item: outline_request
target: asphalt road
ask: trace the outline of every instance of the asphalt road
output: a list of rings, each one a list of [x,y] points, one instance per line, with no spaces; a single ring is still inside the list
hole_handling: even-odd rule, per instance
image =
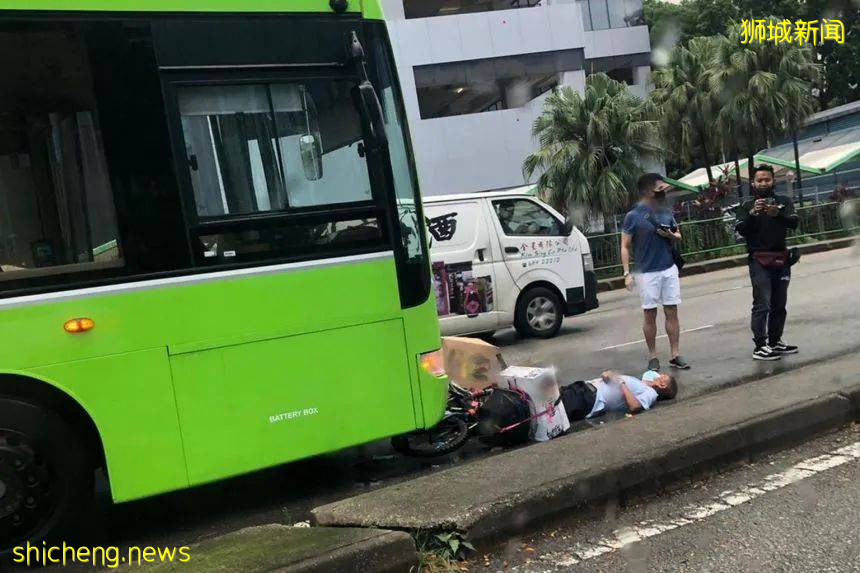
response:
[[[406,459],[391,452],[386,441],[291,464],[209,486],[112,507],[102,490],[100,510],[94,513],[86,529],[85,542],[90,545],[147,546],[188,545],[207,537],[254,525],[276,522],[291,524],[307,520],[313,507],[490,453],[474,443],[446,458],[429,462]],[[801,346],[801,353],[777,363],[763,364],[750,359],[751,343],[747,325],[751,294],[745,268],[730,269],[683,279],[682,329],[693,330],[682,335],[682,351],[694,368],[678,375],[681,388],[679,399],[856,350],[860,345],[857,329],[860,319],[857,284],[860,280],[860,261],[849,249],[806,256],[797,268],[791,287],[787,341]],[[557,365],[562,381],[593,377],[606,367],[635,374],[644,370],[647,360],[641,333],[641,315],[635,295],[622,291],[601,294],[601,309],[586,315],[567,319],[560,335],[552,340],[522,340],[510,329],[496,333],[495,342],[501,346],[509,365]],[[668,361],[665,337],[660,340],[664,363]]]
[[[682,304],[679,311],[682,331],[680,352],[693,366],[692,370],[678,373],[681,399],[719,388],[857,350],[860,344],[857,328],[860,322],[860,259],[853,248],[805,256],[794,269],[789,292],[789,314],[784,340],[800,346],[801,353],[778,362],[760,362],[751,360],[753,345],[749,328],[749,314],[752,298],[747,269],[742,267],[682,278]],[[528,365],[556,365],[561,381],[594,378],[605,368],[636,374],[647,368],[647,351],[643,339],[638,295],[621,290],[600,294],[601,308],[591,313],[567,319],[559,336],[549,341],[521,340],[512,329],[496,333],[494,343],[500,345],[509,364]],[[669,357],[668,341],[663,337],[658,339],[661,363],[667,369]],[[661,312],[658,318],[659,334],[664,333]]]
[[[559,521],[528,537],[512,540],[487,555],[475,557],[470,564],[473,571],[507,571],[521,573],[565,572],[576,573],[625,572],[635,573],[684,572],[733,573],[743,571],[791,573],[828,572],[860,572],[860,449],[860,424],[840,431],[811,441],[800,446],[729,468],[719,473],[697,477],[673,484],[670,488],[620,500],[611,500],[569,519]],[[833,454],[849,447],[855,456]],[[637,541],[636,532],[647,537]]]

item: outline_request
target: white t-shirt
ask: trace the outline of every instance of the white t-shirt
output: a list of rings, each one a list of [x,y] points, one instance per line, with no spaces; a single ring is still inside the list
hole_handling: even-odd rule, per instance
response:
[[[614,382],[607,383],[601,379],[596,379],[589,381],[597,390],[594,407],[586,418],[591,418],[609,411],[628,412],[629,410],[623,394],[620,385]],[[641,380],[631,376],[619,376],[624,380],[627,387],[645,410],[650,409],[658,399],[658,395],[656,391]],[[650,380],[657,376],[657,373],[649,371],[642,375],[644,379]]]

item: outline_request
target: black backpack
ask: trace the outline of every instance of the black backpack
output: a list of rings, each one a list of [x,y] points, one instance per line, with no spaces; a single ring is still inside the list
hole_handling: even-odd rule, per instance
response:
[[[478,434],[483,442],[492,445],[508,446],[528,442],[531,438],[531,413],[527,399],[523,394],[513,391],[502,389],[495,389],[478,409],[477,414],[479,422],[478,429]]]

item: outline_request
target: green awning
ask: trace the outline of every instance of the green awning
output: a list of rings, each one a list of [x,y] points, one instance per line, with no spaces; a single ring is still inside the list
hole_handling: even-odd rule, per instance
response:
[[[663,180],[674,187],[685,190],[698,193],[701,189],[697,187],[684,183],[681,181],[677,180],[664,176]]]
[[[707,171],[704,167],[695,170],[681,178],[678,182],[684,186],[683,188],[697,192],[707,187],[709,182],[708,179]],[[715,165],[711,167],[713,177],[734,178],[736,169],[733,161]],[[748,159],[741,159],[738,161],[741,172],[741,177],[745,179],[749,177],[746,168],[748,163]]]
[[[798,155],[801,170],[816,174],[825,174],[860,155],[860,126],[832,132],[826,135],[798,141]],[[787,143],[763,151],[755,155],[757,162],[768,163],[794,170],[796,168],[793,143]]]

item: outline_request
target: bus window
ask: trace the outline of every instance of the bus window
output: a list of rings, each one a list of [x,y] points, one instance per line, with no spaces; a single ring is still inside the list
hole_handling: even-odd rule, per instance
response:
[[[14,31],[0,30],[0,52],[17,55],[28,49],[32,52],[28,58],[4,58],[3,97],[0,101],[0,271],[0,282],[89,270],[122,267],[123,263],[112,190],[105,154],[85,42],[81,36],[59,28]]]
[[[367,167],[358,149],[362,142],[360,120],[351,102],[348,81],[309,81],[301,83],[203,86],[184,86],[177,88],[178,100],[197,213],[202,218],[280,211],[293,208],[364,202],[372,199]],[[321,148],[322,164],[316,177],[309,177],[302,156],[303,138],[310,138]]]
[[[144,22],[116,21],[91,22],[41,19],[0,23],[0,58],[4,67],[0,90],[0,298],[127,280],[131,277],[189,269],[190,257],[170,155],[170,141],[149,25]]]

